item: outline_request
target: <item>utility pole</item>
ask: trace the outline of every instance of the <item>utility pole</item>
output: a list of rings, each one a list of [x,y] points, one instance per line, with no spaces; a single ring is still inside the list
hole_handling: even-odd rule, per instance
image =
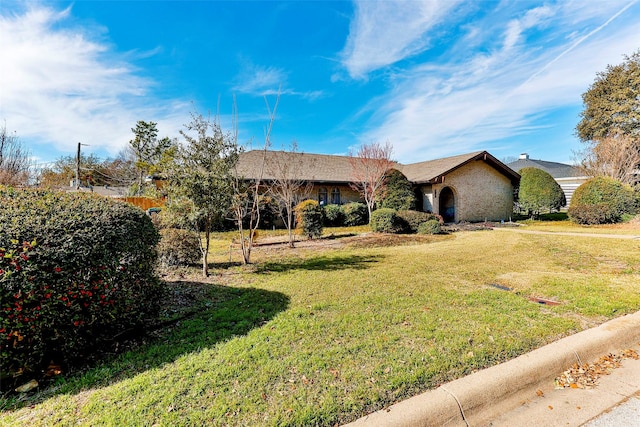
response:
[[[79,190],[80,188],[79,174],[80,170],[80,163],[81,155],[80,153],[81,149],[81,145],[87,146],[90,144],[83,144],[79,142],[78,141],[77,152],[76,162],[75,181],[75,186],[76,190]]]
[[[76,165],[75,180],[75,184],[76,190],[79,190],[80,186],[79,180],[80,162],[80,156],[81,144],[82,143],[78,142],[77,149]]]

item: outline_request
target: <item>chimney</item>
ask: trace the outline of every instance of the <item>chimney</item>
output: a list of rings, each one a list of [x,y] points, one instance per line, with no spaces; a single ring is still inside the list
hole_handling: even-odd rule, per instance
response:
[[[519,160],[528,160],[529,158],[529,157],[528,153],[522,153],[521,155],[520,153]]]

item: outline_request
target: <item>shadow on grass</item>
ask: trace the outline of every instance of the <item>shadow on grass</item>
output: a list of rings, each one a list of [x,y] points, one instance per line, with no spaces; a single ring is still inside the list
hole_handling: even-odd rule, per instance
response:
[[[554,221],[564,221],[568,220],[568,214],[565,212],[556,212],[558,213],[541,214],[538,219],[541,221],[547,221],[545,222]]]
[[[382,257],[378,255],[370,255],[366,256],[356,255],[351,255],[347,256],[341,256],[335,257],[327,256],[323,256],[304,259],[287,259],[286,261],[261,263],[258,267],[257,273],[280,272],[284,272],[292,270],[318,270],[322,271],[327,270],[331,271],[352,269],[355,270],[361,270],[369,268],[370,264],[379,262]]]
[[[173,320],[160,319],[144,334],[134,339],[118,343],[114,348],[105,348],[83,367],[62,375],[55,380],[48,380],[41,375],[32,375],[40,383],[40,392],[34,395],[6,394],[0,398],[0,410],[13,410],[38,403],[54,396],[64,394],[75,394],[87,389],[106,386],[172,362],[184,355],[202,350],[236,337],[248,334],[251,330],[262,326],[289,306],[290,298],[282,293],[253,288],[238,288],[204,283],[183,281],[168,283],[171,292],[189,294],[181,298],[184,306],[180,308],[180,301],[174,301],[168,310],[177,309],[178,314],[173,316]]]

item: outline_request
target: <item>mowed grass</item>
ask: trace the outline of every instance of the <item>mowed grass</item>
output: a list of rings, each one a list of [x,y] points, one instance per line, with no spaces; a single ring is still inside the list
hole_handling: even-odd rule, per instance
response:
[[[445,382],[501,362],[559,338],[640,308],[640,241],[479,231],[434,237],[412,244],[381,246],[371,239],[372,247],[312,248],[289,250],[255,249],[256,264],[250,268],[226,265],[229,241],[222,234],[214,245],[220,251],[213,258],[214,283],[189,284],[202,287],[210,296],[199,312],[134,351],[125,353],[80,375],[65,379],[27,407],[5,409],[0,417],[0,425],[132,425],[136,426],[263,425],[331,425],[347,422]],[[533,296],[557,300],[563,304],[551,307],[528,301]]]

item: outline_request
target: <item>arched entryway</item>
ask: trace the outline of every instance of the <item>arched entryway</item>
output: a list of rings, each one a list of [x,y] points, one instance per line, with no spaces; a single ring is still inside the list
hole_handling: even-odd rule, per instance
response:
[[[455,199],[454,194],[450,187],[445,187],[440,191],[439,200],[439,212],[442,217],[445,223],[455,222]]]

